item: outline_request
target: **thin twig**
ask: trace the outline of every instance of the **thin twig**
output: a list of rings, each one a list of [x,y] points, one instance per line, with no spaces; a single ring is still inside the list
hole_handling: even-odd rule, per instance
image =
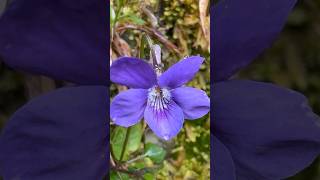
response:
[[[133,176],[138,178],[142,178],[145,173],[148,172],[153,171],[160,168],[160,166],[158,165],[153,166],[155,167],[149,168],[145,168],[138,170],[129,171],[126,167],[120,166],[111,166],[111,168],[110,169],[114,171],[125,173],[129,175],[129,176]]]
[[[171,42],[167,39],[166,39],[162,33],[155,29],[149,27],[132,24],[121,24],[123,25],[119,25],[116,29],[117,32],[121,32],[120,33],[129,29],[137,30],[142,31],[158,39],[161,43],[165,45],[166,48],[174,53],[178,54],[179,56],[181,53],[181,52],[178,47]]]
[[[130,164],[136,161],[144,158],[148,156],[145,154],[142,155],[140,155],[132,159],[127,161],[126,164]]]
[[[114,160],[113,161],[113,157],[111,153],[110,156],[110,162],[112,166],[116,166],[116,164]]]
[[[111,166],[111,170],[118,172],[120,172],[128,174],[135,177],[141,178],[143,176],[144,172],[145,171],[129,171],[125,168],[116,166]]]

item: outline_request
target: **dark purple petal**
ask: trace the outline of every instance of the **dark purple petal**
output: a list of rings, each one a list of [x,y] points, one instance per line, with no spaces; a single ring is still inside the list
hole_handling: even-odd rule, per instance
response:
[[[182,109],[173,101],[171,101],[167,109],[159,111],[160,110],[155,110],[153,107],[148,105],[145,110],[144,117],[145,120],[148,125],[155,134],[159,137],[165,140],[169,140],[177,135],[181,129],[183,125],[184,119],[184,117]]]
[[[107,148],[109,136],[108,122],[106,117],[107,113],[107,88],[96,86],[86,86],[81,87],[67,88],[54,91],[34,99],[17,111],[9,121],[0,138],[0,174],[6,179],[17,179],[50,180],[57,179],[61,180],[82,179],[101,179],[108,172],[108,155]]]
[[[144,112],[147,102],[148,91],[144,89],[131,89],[126,91],[122,92],[115,97],[111,103],[110,110],[110,116],[114,122],[116,124],[121,126],[128,127],[133,125],[137,123],[143,118]]]
[[[209,112],[210,108],[210,101],[206,93],[203,91],[199,89],[188,87],[181,87],[173,90],[172,91],[173,100],[182,108],[184,115],[185,119],[191,119],[189,120],[197,119],[203,116]]]
[[[218,81],[227,79],[239,70],[249,64],[258,55],[272,43],[281,30],[284,25],[288,15],[292,8],[295,4],[296,0],[240,0],[221,0],[215,8],[213,8],[213,23],[214,21],[213,30],[213,52],[215,55],[214,61],[213,76],[214,81]]]
[[[133,88],[142,88],[146,89],[150,88],[155,85],[156,85],[157,81],[157,78],[155,73],[150,64],[141,59],[130,57],[122,57],[120,58],[114,62],[110,68],[110,79],[115,83],[127,86]]]
[[[49,76],[56,79],[69,81],[82,84],[101,84],[105,85],[107,82],[108,53],[107,42],[107,5],[104,1],[70,0],[31,0],[27,1],[21,0],[16,0],[11,4],[6,12],[0,19],[0,54],[8,65],[16,69],[33,73]]]
[[[198,71],[200,67],[204,60],[205,59],[199,56],[192,56],[184,59],[180,61],[172,66],[159,77],[159,84],[161,87],[165,87],[174,88],[179,87],[191,80],[195,75]]]
[[[214,115],[216,120],[213,123],[213,132],[218,139],[228,148],[232,155],[236,167],[237,179],[241,180],[254,179],[282,179],[293,175],[307,166],[320,154],[320,124],[319,117],[314,114],[308,105],[306,98],[302,95],[294,91],[278,87],[271,84],[248,81],[228,81],[215,84],[214,101]]]
[[[235,175],[235,170],[233,161],[230,153],[227,149],[216,137],[211,134],[210,141],[210,146],[211,150],[213,153],[211,157],[211,171],[210,171],[212,179],[223,180],[236,180]]]

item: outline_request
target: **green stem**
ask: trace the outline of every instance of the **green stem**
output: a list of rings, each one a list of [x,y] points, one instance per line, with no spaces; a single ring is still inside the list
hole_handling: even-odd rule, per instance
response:
[[[128,164],[132,163],[138,160],[145,158],[147,155],[145,154],[141,155],[140,155],[126,162]]]
[[[130,133],[131,129],[131,127],[129,127],[126,132],[126,135],[122,150],[120,158],[120,161],[122,161],[124,156],[124,154],[126,150],[127,146]]]
[[[120,180],[123,180],[121,175],[117,170],[116,172],[118,176],[119,176]]]
[[[112,26],[114,30],[115,28],[115,26],[117,22],[119,19],[120,14],[123,8],[123,4],[119,4],[119,7],[117,9],[114,21],[114,24]]]
[[[114,153],[113,147],[110,142],[110,156],[111,154],[110,160],[112,160],[116,165],[117,163],[116,162],[116,158],[114,157],[116,157]],[[109,140],[111,143],[111,139],[115,138],[114,137],[114,134],[112,134],[112,138],[111,136]],[[108,127],[111,129],[111,126]],[[114,130],[113,128],[112,131]]]
[[[144,51],[145,49],[145,45],[143,36],[141,36],[140,45],[139,58],[141,59],[145,58],[145,55]]]
[[[119,4],[119,6],[116,10],[115,14],[115,18],[113,22],[113,24],[111,24],[112,29],[111,30],[111,41],[113,41],[113,36],[115,29],[116,24],[119,19],[120,14],[123,8],[123,4]]]

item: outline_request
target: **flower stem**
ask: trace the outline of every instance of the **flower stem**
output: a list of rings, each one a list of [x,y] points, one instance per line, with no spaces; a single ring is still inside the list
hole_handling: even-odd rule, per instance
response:
[[[126,150],[127,146],[130,133],[131,129],[131,127],[128,127],[126,133],[125,139],[122,150],[120,158],[120,162],[123,160],[124,154]]]
[[[140,155],[126,162],[128,164],[132,163],[138,160],[145,158],[147,155],[145,154],[141,155]]]
[[[120,180],[123,180],[121,175],[117,170],[116,172],[118,176],[119,176]]]

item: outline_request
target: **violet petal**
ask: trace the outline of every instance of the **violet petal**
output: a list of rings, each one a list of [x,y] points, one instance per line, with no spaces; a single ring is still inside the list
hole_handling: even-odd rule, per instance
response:
[[[210,137],[210,147],[212,152],[211,163],[211,168],[210,175],[213,179],[230,180],[236,180],[235,174],[235,170],[233,161],[231,155],[229,151],[216,137],[211,134]]]
[[[145,89],[130,89],[128,90],[120,93],[115,97],[111,103],[110,108],[110,116],[114,122],[116,124],[121,126],[128,127],[133,125],[137,123],[143,118],[144,112],[147,102],[147,96],[148,91]]]
[[[133,88],[142,88],[147,89],[157,84],[157,78],[155,73],[150,64],[141,59],[130,57],[122,57],[120,58],[114,62],[110,68],[110,79],[115,83],[127,86]]]
[[[217,6],[213,8],[213,26],[212,31],[214,32],[212,37],[213,39],[213,52],[215,56],[214,60],[213,73],[212,77],[215,81],[219,81],[228,79],[240,69],[246,66],[273,42],[281,30],[285,23],[289,13],[295,4],[297,0],[240,0],[222,0]]]
[[[204,60],[205,59],[199,56],[192,56],[184,59],[180,61],[172,66],[159,77],[159,82],[158,82],[161,87],[165,87],[174,88],[179,87],[191,80],[199,70],[200,67]]]
[[[165,140],[169,140],[176,136],[182,128],[184,120],[184,117],[182,109],[173,101],[171,101],[169,105],[168,103],[168,108],[164,110],[156,110],[151,106],[148,105],[145,110],[144,117],[145,120],[148,125],[155,134],[159,137]]]
[[[320,153],[320,124],[319,117],[312,112],[305,97],[299,93],[270,84],[250,81],[228,81],[215,84],[214,101],[214,115],[216,120],[212,122],[213,129],[212,131],[215,135],[229,150],[233,158],[236,167],[237,179],[241,180],[250,179],[282,179],[293,175],[309,165]]]
[[[174,101],[183,109],[185,119],[193,120],[196,119],[200,118],[208,113],[210,109],[210,101],[206,93],[203,91],[199,89],[188,87],[182,87],[171,90]]]
[[[108,164],[107,160],[109,155],[107,152],[109,135],[109,125],[106,117],[107,113],[107,88],[100,86],[85,86],[81,87],[65,88],[45,94],[32,100],[16,112],[7,124],[0,138],[0,174],[6,179],[30,179],[34,180],[55,179],[67,180],[74,179],[101,179],[108,172]]]
[[[10,5],[6,11],[0,19],[0,54],[3,58],[4,62],[15,69],[48,76],[55,79],[69,81],[81,84],[103,85],[107,85],[107,75],[108,53],[106,42],[107,37],[106,12],[107,4],[102,1],[72,0],[31,0],[27,1],[21,0],[15,0]]]

